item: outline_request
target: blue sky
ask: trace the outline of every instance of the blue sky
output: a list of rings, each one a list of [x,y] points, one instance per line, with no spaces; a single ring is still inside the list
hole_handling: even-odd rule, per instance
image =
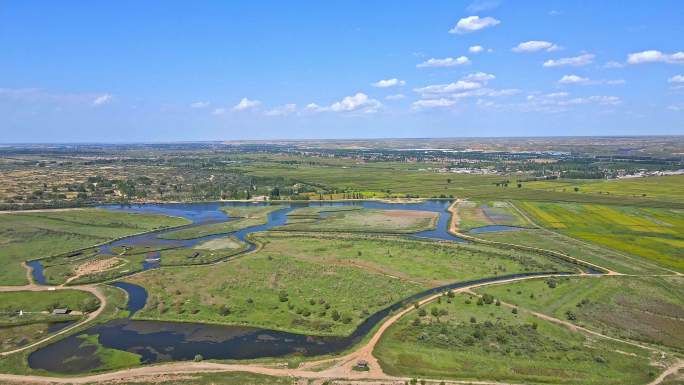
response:
[[[519,0],[439,1],[215,1],[179,2],[171,1],[53,2],[23,0],[0,3],[0,142],[115,142],[305,138],[418,137],[684,134],[684,4],[680,1],[523,1]]]

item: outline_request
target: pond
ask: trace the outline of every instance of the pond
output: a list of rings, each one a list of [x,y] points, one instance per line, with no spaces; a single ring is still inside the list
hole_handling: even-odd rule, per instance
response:
[[[206,236],[187,240],[167,240],[159,237],[169,232],[201,225],[224,222],[237,219],[231,218],[222,211],[220,207],[233,206],[257,206],[272,205],[267,202],[220,202],[198,203],[143,204],[133,205],[106,205],[98,207],[113,210],[139,213],[160,214],[181,217],[190,220],[191,224],[175,228],[150,232],[120,239],[98,247],[98,253],[115,255],[113,248],[124,245],[157,248],[191,248],[205,241],[230,235],[248,244],[247,248],[239,254],[253,251],[257,246],[246,238],[249,234],[268,230],[274,227],[286,225],[289,213],[294,209],[304,207],[321,207],[354,206],[374,209],[397,210],[417,210],[435,212],[439,214],[437,224],[434,229],[415,233],[412,236],[437,240],[446,240],[458,242],[466,241],[448,232],[450,214],[447,210],[451,202],[443,200],[429,200],[415,203],[388,203],[372,201],[344,202],[294,202],[286,204],[275,204],[283,208],[269,213],[265,224],[248,227],[237,231]],[[31,267],[34,281],[39,284],[47,284],[43,272],[43,267],[38,259],[27,263]],[[143,264],[143,270],[158,268],[160,264],[160,252],[149,252]]]
[[[120,319],[92,327],[42,348],[30,354],[28,358],[29,366],[34,369],[42,369],[58,373],[76,373],[95,370],[102,364],[94,353],[93,346],[84,345],[82,335],[98,335],[98,341],[104,347],[139,354],[143,365],[166,361],[191,360],[198,354],[207,359],[252,359],[270,357],[281,357],[295,354],[310,356],[339,353],[355,345],[390,313],[429,295],[477,283],[493,282],[518,277],[545,275],[550,273],[523,273],[454,283],[430,289],[407,298],[371,315],[359,325],[351,335],[343,337],[323,337],[250,327]],[[113,284],[127,291],[129,298],[128,310],[133,313],[144,306],[147,294],[143,288],[132,284],[118,282]]]
[[[489,282],[524,276],[541,275],[549,273],[524,273],[455,283],[427,290],[407,298],[371,315],[361,323],[351,335],[344,337],[323,337],[256,328],[233,326],[120,319],[95,326],[44,347],[30,354],[28,360],[30,368],[62,373],[74,373],[96,370],[101,364],[92,345],[84,345],[82,335],[98,335],[99,342],[103,347],[131,352],[140,355],[143,364],[174,360],[191,360],[199,353],[206,359],[251,359],[265,357],[280,357],[295,354],[311,356],[341,352],[358,342],[389,314],[414,301],[439,292],[476,283]],[[354,202],[316,202],[290,203],[270,213],[266,224],[246,228],[229,234],[249,243],[251,251],[255,246],[246,239],[248,234],[286,224],[288,213],[298,207],[355,206],[376,209],[424,210],[439,213],[438,223],[434,229],[413,234],[417,237],[458,242],[465,241],[448,233],[449,214],[447,209],[452,202],[435,200],[416,203],[402,203],[398,204],[366,201]],[[253,204],[249,203],[199,203],[195,204],[154,204],[123,206],[102,206],[108,209],[173,215],[190,219],[193,223],[185,227],[231,220],[219,209],[223,206]],[[101,247],[102,253],[117,245],[165,245],[169,242],[182,247],[191,247],[208,239],[225,236],[226,234],[214,235],[186,241],[171,241],[157,238],[171,229],[134,236]],[[147,299],[145,288],[125,282],[116,282],[112,284],[128,292],[128,310],[132,314],[144,307]],[[159,266],[159,261],[151,254],[145,268],[155,268]],[[38,263],[34,268],[34,278],[40,278],[36,274],[42,275],[42,266]]]

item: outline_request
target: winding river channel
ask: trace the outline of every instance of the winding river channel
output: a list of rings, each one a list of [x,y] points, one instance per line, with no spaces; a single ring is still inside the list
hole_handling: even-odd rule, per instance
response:
[[[30,368],[62,373],[74,373],[96,370],[103,365],[96,353],[98,347],[84,343],[83,335],[98,335],[99,343],[104,347],[139,354],[143,364],[174,360],[191,360],[198,354],[207,359],[253,359],[265,357],[279,357],[294,354],[311,356],[341,352],[357,343],[388,315],[409,303],[439,292],[479,283],[491,282],[518,277],[549,274],[549,272],[515,274],[454,283],[430,289],[407,298],[369,316],[351,335],[344,337],[322,337],[249,327],[135,320],[128,318],[113,320],[87,329],[39,349],[29,355],[28,361]],[[288,213],[297,207],[354,205],[369,208],[395,210],[421,210],[439,213],[439,221],[434,229],[417,233],[412,236],[440,240],[465,242],[447,231],[450,215],[447,209],[452,202],[431,200],[417,203],[347,202],[320,202],[288,204],[270,213],[266,224],[246,228],[229,234],[250,244],[245,253],[257,247],[246,239],[248,234],[265,230],[286,224]],[[247,203],[198,203],[194,204],[158,204],[123,206],[102,206],[108,209],[148,213],[156,213],[183,217],[192,221],[192,226],[231,220],[220,208],[227,205],[243,205]],[[161,240],[159,236],[170,230],[166,230],[125,238],[100,247],[100,252],[106,253],[116,245],[157,245],[170,243],[184,247],[191,247],[208,239],[227,236],[222,234],[185,241]],[[128,292],[128,309],[131,315],[145,306],[147,294],[143,287],[124,282],[116,282],[112,285]],[[42,276],[42,268],[37,261],[31,261],[34,277],[37,283],[45,282]],[[145,269],[159,267],[153,257],[153,262],[146,262]]]

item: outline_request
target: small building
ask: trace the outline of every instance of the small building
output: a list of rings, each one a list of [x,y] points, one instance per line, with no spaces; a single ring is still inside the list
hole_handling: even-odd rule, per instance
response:
[[[356,368],[364,370],[369,368],[369,364],[368,361],[364,360],[358,360],[356,364]]]
[[[53,315],[68,315],[71,311],[70,309],[66,308],[54,308],[52,312]]]

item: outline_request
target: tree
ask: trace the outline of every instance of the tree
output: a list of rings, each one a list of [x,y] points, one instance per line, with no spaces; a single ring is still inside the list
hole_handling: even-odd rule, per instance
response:
[[[222,316],[226,316],[230,314],[230,309],[227,305],[223,304],[219,309],[219,314]]]
[[[471,316],[470,319],[470,323],[474,323],[473,324],[477,322],[476,318],[473,316]]]
[[[518,314],[518,310],[517,308],[513,308],[511,312],[513,313],[511,314]]]
[[[575,313],[569,310],[567,310],[566,313],[566,318],[571,321],[575,321],[577,318]]]
[[[574,191],[577,192],[580,190],[579,187],[574,187]]]
[[[199,362],[203,360],[203,356],[200,354],[196,354],[194,357],[194,362]]]
[[[425,309],[422,308],[418,310],[418,314],[421,318],[422,317],[426,316],[426,312]]]
[[[431,310],[431,315],[434,317],[438,317],[439,315],[439,311],[436,307],[432,307]]]
[[[340,314],[337,310],[333,310],[331,314],[331,316],[334,321],[338,321],[340,318]]]

